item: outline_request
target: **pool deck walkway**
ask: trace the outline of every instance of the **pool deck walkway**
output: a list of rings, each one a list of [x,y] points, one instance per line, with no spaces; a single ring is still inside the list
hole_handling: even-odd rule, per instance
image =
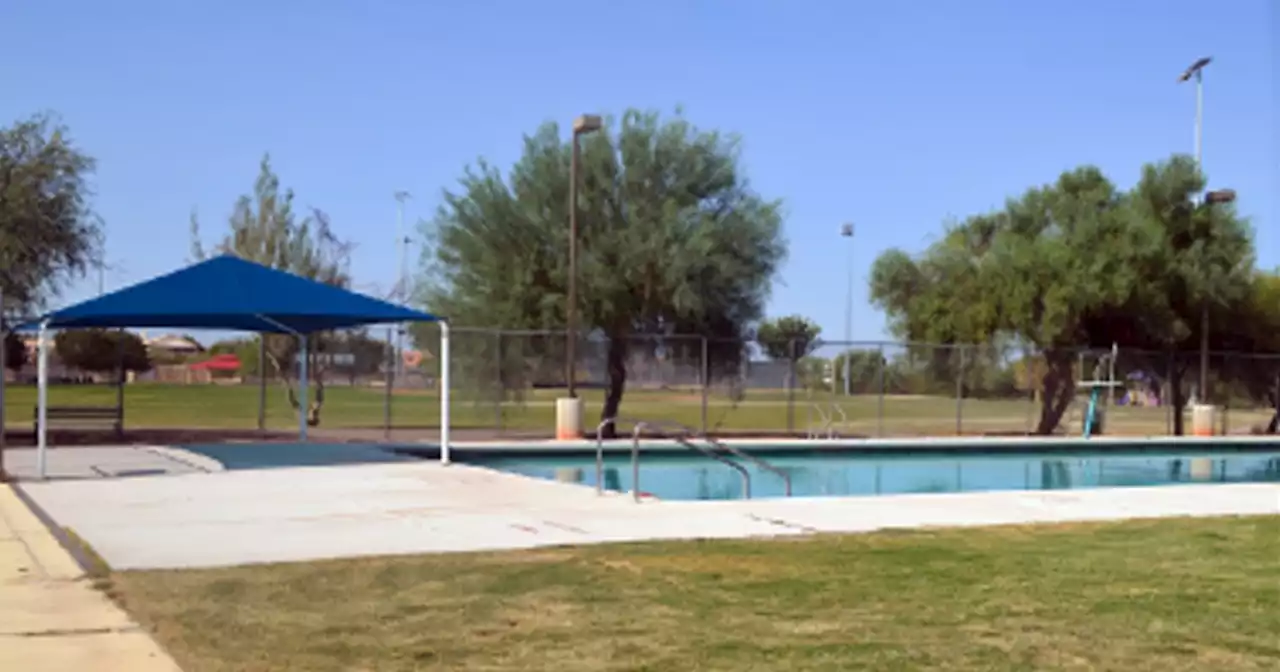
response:
[[[86,581],[82,570],[9,486],[0,483],[0,670],[61,672],[72,670],[91,670],[103,672],[181,672],[172,659],[120,609]]]
[[[1110,489],[716,501],[649,501],[638,504],[622,494],[597,495],[593,488],[519,476],[473,466],[412,462],[350,466],[285,468],[21,483],[20,488],[60,525],[71,528],[115,569],[186,568],[376,555],[516,549],[558,545],[670,539],[762,537],[871,531],[877,529],[1115,520],[1146,517],[1280,514],[1280,484],[1214,484]]]

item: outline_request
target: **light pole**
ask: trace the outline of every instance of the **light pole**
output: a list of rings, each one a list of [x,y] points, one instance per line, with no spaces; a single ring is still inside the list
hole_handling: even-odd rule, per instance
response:
[[[394,192],[394,197],[397,202],[397,238],[398,258],[396,288],[396,294],[401,304],[407,303],[406,267],[409,238],[404,230],[403,215],[405,201],[411,197],[409,192],[402,190]],[[395,346],[396,355],[394,366],[397,379],[403,381],[403,343],[405,332],[405,324],[397,326]]]
[[[851,367],[852,315],[853,309],[854,265],[853,261],[854,243],[854,223],[846,223],[841,226],[840,235],[848,239],[847,252],[847,287],[844,336],[845,344],[845,351],[843,371],[843,387],[845,396],[849,396],[851,392],[851,383],[850,379]]]
[[[1194,154],[1197,171],[1202,171],[1203,89],[1203,70],[1211,61],[1211,57],[1202,57],[1189,66],[1178,78],[1179,83],[1187,82],[1194,77],[1196,89],[1196,110],[1194,144]],[[1200,370],[1198,392],[1199,401],[1203,403],[1207,394],[1207,383],[1209,360],[1209,303],[1207,297],[1202,299],[1201,323]]]
[[[596,115],[582,115],[573,120],[569,194],[569,263],[566,314],[566,378],[568,398],[576,398],[576,351],[577,327],[578,223],[577,219],[580,152],[580,136],[599,130],[602,126],[602,118]]]

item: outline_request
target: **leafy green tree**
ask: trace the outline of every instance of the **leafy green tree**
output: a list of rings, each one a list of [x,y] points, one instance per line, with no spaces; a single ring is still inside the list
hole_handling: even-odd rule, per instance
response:
[[[1173,366],[1168,370],[1175,434],[1183,434],[1184,376],[1200,363],[1197,352],[1206,345],[1210,350],[1235,349],[1240,342],[1234,317],[1247,310],[1255,273],[1255,259],[1251,228],[1231,204],[1207,204],[1201,195],[1208,184],[1191,157],[1176,156],[1167,161],[1145,166],[1138,184],[1131,193],[1130,202],[1137,224],[1146,227],[1157,243],[1156,263],[1142,270],[1148,279],[1137,288],[1137,310],[1108,316],[1103,326],[1091,325],[1096,331],[1111,331],[1119,324],[1122,332],[1117,341],[1169,352]],[[1204,329],[1207,316],[1209,329]]]
[[[776,361],[796,362],[812,353],[819,345],[818,337],[821,331],[821,327],[807,318],[795,315],[762,321],[756,331],[756,341],[768,357]]]
[[[213,254],[230,254],[323,283],[341,287],[350,286],[349,262],[352,245],[335,237],[325,213],[315,209],[305,216],[296,215],[293,207],[294,193],[289,189],[282,190],[279,178],[271,168],[269,156],[263,156],[252,196],[246,195],[239,198],[230,217],[228,231],[212,249]],[[295,389],[300,342],[296,336],[282,334],[263,334],[262,353],[284,385],[289,404],[302,414]],[[333,359],[330,355],[335,345],[331,334],[318,333],[308,335],[308,377],[314,385],[314,395],[305,411],[308,424],[314,426],[319,424],[325,396],[325,375]],[[191,222],[193,256],[199,260],[207,257],[197,218],[193,214]]]
[[[101,374],[116,371],[118,366],[126,371],[143,372],[152,369],[152,363],[146,346],[138,335],[130,331],[101,329],[73,329],[58,332],[54,339],[54,348],[59,358],[66,366],[88,372]]]
[[[618,123],[582,138],[579,198],[579,311],[582,334],[606,338],[606,399],[601,416],[616,418],[626,385],[626,361],[636,350],[659,347],[662,339],[634,337],[694,333],[710,335],[709,357],[713,375],[738,370],[751,325],[760,318],[771,281],[785,253],[778,202],[766,200],[750,188],[738,164],[738,143],[732,138],[699,129],[680,116],[663,120],[657,114],[627,111]],[[524,141],[523,155],[507,175],[484,162],[464,173],[459,190],[444,193],[444,204],[425,230],[435,243],[421,280],[426,306],[462,326],[561,331],[565,325],[571,148],[556,124],[546,124]],[[562,358],[562,343],[541,354]],[[419,331],[418,344],[430,348],[431,339]],[[483,347],[502,348],[490,333]],[[523,345],[526,358],[538,344],[531,340]]]
[[[89,182],[95,170],[95,161],[73,143],[66,128],[47,115],[39,115],[0,129],[0,291],[3,295],[3,310],[11,315],[32,315],[71,281],[81,276],[101,258],[102,223],[89,204],[92,194]]]
[[[896,249],[882,254],[873,265],[871,287],[872,300],[887,312],[892,330],[901,338],[945,344],[1015,341],[1037,351],[1044,366],[1038,377],[1042,407],[1036,432],[1052,433],[1075,396],[1073,367],[1080,347],[1160,347],[1174,352],[1198,342],[1201,307],[1229,310],[1246,296],[1253,260],[1248,228],[1230,206],[1200,207],[1193,200],[1205,182],[1187,157],[1178,157],[1145,167],[1139,185],[1129,192],[1120,192],[1097,168],[1085,167],[1063,173],[1055,183],[1030,189],[995,212],[971,217],[949,227],[944,237],[916,258]]]

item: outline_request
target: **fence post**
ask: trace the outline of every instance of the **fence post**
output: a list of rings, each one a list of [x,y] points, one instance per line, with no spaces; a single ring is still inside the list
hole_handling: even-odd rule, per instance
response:
[[[497,431],[501,433],[503,430],[503,403],[505,399],[505,393],[503,373],[504,352],[503,351],[503,331],[499,328],[496,332],[496,376],[495,399],[495,424]]]
[[[267,335],[259,332],[258,337],[259,342],[258,361],[259,390],[257,423],[259,432],[265,432],[266,428],[266,405],[267,383],[267,358],[266,339]]]
[[[959,354],[958,359],[958,371],[956,377],[956,398],[955,421],[955,432],[957,436],[962,435],[962,416],[966,351],[965,346],[962,344],[957,346]]]
[[[701,336],[701,430],[704,436],[708,433],[708,413],[710,376],[709,355],[709,348],[707,336]]]
[[[1220,430],[1220,434],[1226,436],[1229,432],[1229,414],[1231,398],[1231,394],[1230,387],[1222,384],[1224,380],[1228,381],[1232,380],[1231,371],[1231,354],[1227,352],[1222,354],[1222,365],[1217,377],[1218,389],[1223,390],[1222,399],[1222,409]]]
[[[1166,410],[1166,431],[1167,435],[1174,435],[1175,421],[1173,413],[1177,410],[1174,403],[1175,396],[1180,396],[1180,390],[1175,392],[1174,387],[1174,372],[1176,364],[1173,351],[1166,351],[1166,361],[1165,394],[1162,401]]]
[[[124,345],[125,329],[121,328],[117,333],[116,356],[116,403],[115,434],[117,440],[122,440],[124,432],[124,389],[126,372],[124,358]]]
[[[1033,356],[1030,349],[1024,346],[1022,352],[1022,361],[1023,381],[1027,388],[1027,407],[1024,428],[1024,434],[1032,435],[1034,416],[1037,406],[1037,396],[1040,385],[1040,376],[1041,368],[1039,363],[1038,356]]]
[[[788,351],[790,355],[788,359],[787,392],[787,408],[786,417],[788,434],[795,433],[794,422],[795,381],[797,373],[797,343],[793,338],[789,343]]]
[[[878,347],[878,356],[879,360],[878,365],[877,380],[878,378],[877,415],[876,432],[878,437],[882,438],[884,435],[883,427],[885,398],[886,389],[885,391],[887,361],[885,354],[884,344],[882,342]]]
[[[384,397],[384,436],[388,441],[391,437],[393,389],[394,385],[395,353],[393,331],[389,326],[387,330],[387,341],[385,366]]]

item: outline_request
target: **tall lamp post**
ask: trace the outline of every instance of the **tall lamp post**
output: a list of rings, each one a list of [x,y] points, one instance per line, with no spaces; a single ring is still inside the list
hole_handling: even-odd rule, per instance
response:
[[[846,223],[841,226],[840,235],[848,239],[847,262],[847,287],[844,333],[845,347],[843,373],[843,388],[845,396],[849,396],[851,392],[851,383],[850,379],[851,367],[851,356],[853,297],[854,276],[853,261],[854,243],[854,223]]]
[[[403,217],[405,201],[411,197],[409,192],[402,190],[394,192],[394,197],[397,202],[397,236],[396,241],[398,254],[397,275],[395,286],[395,295],[401,304],[407,303],[409,298],[406,277],[407,251],[409,239],[404,229]],[[403,381],[404,372],[403,367],[403,342],[406,329],[405,324],[397,325],[394,347],[396,354],[394,368],[397,380]]]
[[[1197,170],[1202,172],[1203,86],[1203,69],[1212,61],[1211,57],[1202,57],[1189,66],[1178,78],[1179,84],[1195,79],[1196,97],[1196,110],[1194,140],[1194,156]],[[1209,303],[1207,298],[1202,302],[1201,318],[1200,372],[1198,390],[1199,400],[1202,404],[1207,396],[1209,359]],[[1206,197],[1206,204],[1210,204]]]
[[[584,114],[574,119],[572,129],[572,145],[569,193],[569,264],[566,315],[566,380],[569,398],[576,398],[576,352],[577,330],[578,223],[577,213],[578,205],[578,187],[580,167],[580,136],[597,131],[603,126],[601,116]]]

